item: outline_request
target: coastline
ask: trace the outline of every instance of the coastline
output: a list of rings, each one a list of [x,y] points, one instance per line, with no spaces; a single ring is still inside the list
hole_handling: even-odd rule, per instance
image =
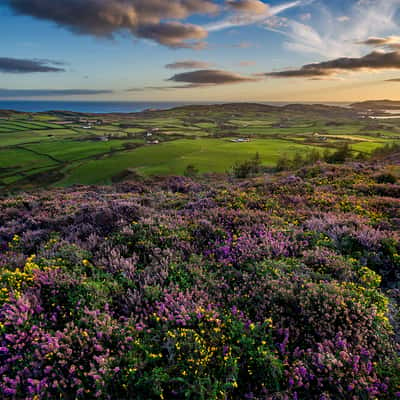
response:
[[[233,103],[231,102],[215,102],[211,101],[205,102],[160,102],[114,101],[62,101],[20,100],[0,100],[0,110],[10,110],[20,112],[45,112],[58,110],[75,112],[99,114],[116,113],[131,113],[144,111],[150,109],[165,110],[181,106],[198,105],[207,105]],[[315,104],[331,106],[348,107],[351,102],[253,102],[259,104],[277,106],[283,106],[291,104],[301,104],[306,105]]]

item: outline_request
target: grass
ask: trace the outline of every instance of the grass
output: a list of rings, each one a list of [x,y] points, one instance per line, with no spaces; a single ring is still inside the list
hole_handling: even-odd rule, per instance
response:
[[[68,140],[64,140],[60,141],[50,142],[25,146],[26,148],[40,153],[47,154],[61,161],[74,161],[87,158],[115,150],[121,149],[126,142],[122,140],[112,140],[107,142],[83,141],[85,142]],[[130,141],[131,144],[134,141]]]
[[[43,166],[51,165],[56,164],[45,156],[36,154],[26,150],[22,149],[10,149],[0,151],[0,168],[14,169],[18,170],[22,168],[30,168],[36,165]]]
[[[238,133],[239,132],[244,135],[256,135],[260,136],[265,135],[290,135],[307,134],[311,134],[315,132],[315,129],[308,127],[299,127],[279,128],[268,126],[252,126],[250,127],[242,127],[238,129]]]
[[[213,107],[196,109],[192,107],[167,111],[121,115],[109,115],[103,119],[103,125],[97,125],[90,129],[83,129],[84,122],[65,126],[53,124],[71,118],[64,115],[34,114],[19,114],[0,121],[0,182],[16,185],[29,174],[33,175],[54,168],[46,183],[61,185],[80,183],[108,183],[127,169],[135,169],[145,175],[154,175],[182,174],[188,164],[192,164],[201,172],[225,172],[237,161],[243,161],[259,153],[265,166],[274,166],[279,157],[284,154],[290,157],[296,152],[303,152],[316,146],[320,151],[348,140],[355,151],[368,153],[386,143],[400,139],[400,123],[396,120],[381,122],[338,116],[306,110],[260,112],[240,107],[236,110]],[[253,140],[248,143],[232,143],[228,137],[249,137]],[[153,128],[158,128],[152,135],[146,138],[144,133]],[[114,138],[108,142],[94,140],[104,136]],[[159,145],[145,145],[146,141],[159,140]],[[318,131],[326,140],[313,136]]]
[[[265,166],[274,166],[282,152],[291,155],[298,151],[305,151],[312,148],[311,146],[300,145],[281,140],[258,140],[248,143],[233,143],[226,139],[200,139],[196,140],[182,139],[153,146],[149,146],[113,155],[113,157],[90,161],[83,164],[78,164],[64,172],[69,175],[58,184],[63,185],[69,185],[80,182],[85,184],[104,183],[109,183],[113,177],[122,171],[131,168],[135,168],[146,175],[169,175],[182,174],[188,164],[193,164],[202,172],[225,172],[237,161],[243,161],[254,156],[258,151]]]
[[[27,130],[27,129],[17,124],[10,122],[2,122],[0,123],[0,127],[3,131],[7,132],[20,131]]]
[[[12,121],[5,121],[7,122],[1,121],[0,124],[0,128],[4,129],[15,130],[29,130],[52,129],[62,129],[59,125],[41,122],[34,122],[22,120],[14,120]]]
[[[385,142],[368,142],[365,141],[354,144],[352,144],[351,147],[354,150],[367,153],[370,153],[374,150],[378,148],[383,146],[386,143]],[[390,143],[390,141],[386,141],[387,144],[388,143]]]
[[[18,145],[27,143],[31,143],[41,141],[52,140],[52,138],[47,136],[42,136],[37,134],[33,134],[30,132],[24,132],[20,134],[16,135],[15,132],[13,133],[5,134],[1,134],[0,137],[0,147],[5,147]]]

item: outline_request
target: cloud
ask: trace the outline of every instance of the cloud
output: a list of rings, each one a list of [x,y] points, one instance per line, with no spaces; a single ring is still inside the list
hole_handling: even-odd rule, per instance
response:
[[[191,60],[182,60],[184,61],[179,61],[169,64],[165,65],[165,68],[170,69],[203,69],[210,68],[213,64],[207,62]]]
[[[305,65],[299,69],[289,70],[267,73],[266,76],[276,78],[321,78],[333,76],[339,73],[345,72],[364,71],[371,71],[373,72],[385,70],[400,70],[400,52],[386,52],[375,51],[360,58],[350,58],[344,57],[324,62]]]
[[[396,44],[400,43],[400,37],[398,36],[390,36],[388,37],[370,37],[366,40],[356,43],[372,46],[383,46],[392,44]]]
[[[114,92],[111,90],[101,90],[79,89],[8,89],[0,88],[0,98],[12,98],[41,97],[64,96],[80,96],[89,95],[110,94]]]
[[[360,57],[363,53],[363,49],[357,42],[365,38],[386,35],[389,31],[399,32],[398,11],[399,13],[400,0],[358,0],[346,2],[345,14],[337,12],[337,7],[330,6],[336,2],[324,1],[316,2],[313,8],[313,16],[312,21],[308,22],[303,19],[296,20],[288,19],[278,28],[265,24],[265,28],[286,36],[285,48],[290,51],[305,54],[316,54],[327,58],[350,57]],[[343,22],[338,25],[338,21]]]
[[[150,24],[142,26],[138,29],[137,33],[140,37],[150,39],[161,44],[174,48],[185,48],[200,49],[205,47],[205,44],[201,40],[206,38],[208,34],[203,28],[192,24],[185,24],[178,22],[170,22],[166,23]],[[187,42],[187,41],[195,40],[195,43]]]
[[[265,23],[269,19],[290,9],[301,6],[307,2],[313,0],[298,0],[285,3],[275,6],[270,6],[266,7],[265,11],[260,13],[235,13],[235,15],[231,15],[224,19],[207,25],[203,28],[210,32],[218,31],[230,28]],[[246,3],[242,1],[231,2],[230,3]],[[236,11],[239,11],[238,6]]]
[[[102,37],[112,37],[118,33],[126,31],[137,37],[151,39],[160,44],[172,47],[200,47],[199,43],[186,43],[192,40],[197,41],[203,39],[207,36],[206,30],[198,26],[179,22],[194,14],[212,14],[218,12],[219,6],[210,0],[81,0],[3,0],[16,14],[27,15],[40,19],[51,21],[78,34],[87,34]]]
[[[131,88],[126,90],[126,92],[131,93],[139,92],[143,92],[151,90],[162,91],[166,90],[165,91],[178,88],[182,88],[182,86],[177,87],[175,86],[145,86],[147,87],[135,88]]]
[[[278,78],[310,78],[325,77],[330,76],[334,74],[332,71],[315,68],[308,68],[305,66],[301,68],[296,70],[287,70],[272,72],[265,74],[267,77]]]
[[[312,14],[310,13],[304,13],[300,15],[300,19],[303,21],[308,21],[312,19]]]
[[[193,71],[176,74],[167,80],[167,82],[174,82],[179,85],[159,86],[148,86],[140,88],[135,88],[127,89],[126,92],[142,92],[150,90],[158,90],[163,91],[177,89],[182,89],[201,88],[222,85],[234,84],[259,81],[262,77],[246,76],[227,71],[207,69]]]
[[[386,37],[370,37],[367,39],[363,41],[357,42],[357,44],[359,44],[376,47],[384,47],[393,50],[400,50],[400,36],[390,36]]]
[[[264,14],[268,12],[269,6],[265,3],[259,0],[227,0],[226,2],[230,7],[236,11],[242,13],[259,15],[257,14]]]
[[[59,72],[63,72],[66,70],[59,65],[64,65],[59,62],[47,60],[31,59],[18,59],[14,58],[0,57],[0,72],[5,73],[21,74],[34,73]]]
[[[233,84],[249,82],[253,82],[259,80],[259,78],[253,77],[244,76],[239,74],[227,71],[219,70],[198,70],[196,71],[188,72],[177,74],[170,78],[168,81],[171,81],[179,83],[186,83],[190,87],[212,86],[217,85]]]

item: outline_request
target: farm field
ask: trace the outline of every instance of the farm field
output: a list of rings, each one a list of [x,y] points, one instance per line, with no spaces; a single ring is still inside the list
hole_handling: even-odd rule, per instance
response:
[[[243,162],[258,153],[264,167],[273,168],[282,155],[289,157],[315,150],[322,151],[333,151],[344,144],[348,144],[354,154],[367,154],[386,144],[400,141],[400,120],[380,121],[362,118],[356,111],[337,107],[301,106],[272,107],[254,104],[232,105],[191,106],[162,111],[150,111],[133,114],[122,114],[88,115],[60,112],[31,114],[15,113],[0,119],[0,188],[25,188],[31,186],[65,186],[77,184],[112,183],[133,172],[145,175],[182,175],[189,165],[194,167],[201,173],[225,173],[237,162]]]
[[[248,143],[234,143],[227,139],[199,139],[195,140],[183,139],[162,143],[156,147],[145,146],[131,151],[124,151],[112,156],[89,161],[82,164],[72,165],[67,173],[67,179],[58,183],[62,185],[74,184],[79,178],[83,184],[98,183],[110,183],[112,177],[122,170],[130,168],[134,168],[146,175],[182,175],[187,165],[195,165],[201,173],[212,172],[226,172],[235,161],[244,161],[259,153],[266,166],[274,166],[282,151],[290,155],[298,151],[305,151],[313,147],[277,139],[257,139]]]

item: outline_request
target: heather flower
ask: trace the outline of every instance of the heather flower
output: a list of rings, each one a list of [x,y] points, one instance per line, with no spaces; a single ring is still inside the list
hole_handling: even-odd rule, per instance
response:
[[[354,398],[391,400],[400,396],[398,389],[399,376],[398,347],[400,320],[399,305],[400,253],[398,184],[378,184],[375,180],[383,166],[377,165],[317,165],[301,169],[296,175],[236,183],[213,177],[212,182],[199,182],[186,178],[160,178],[152,181],[105,187],[78,187],[11,196],[0,200],[0,397],[5,399],[78,398],[117,398],[158,399],[162,398],[299,400],[306,399],[326,400]]]

